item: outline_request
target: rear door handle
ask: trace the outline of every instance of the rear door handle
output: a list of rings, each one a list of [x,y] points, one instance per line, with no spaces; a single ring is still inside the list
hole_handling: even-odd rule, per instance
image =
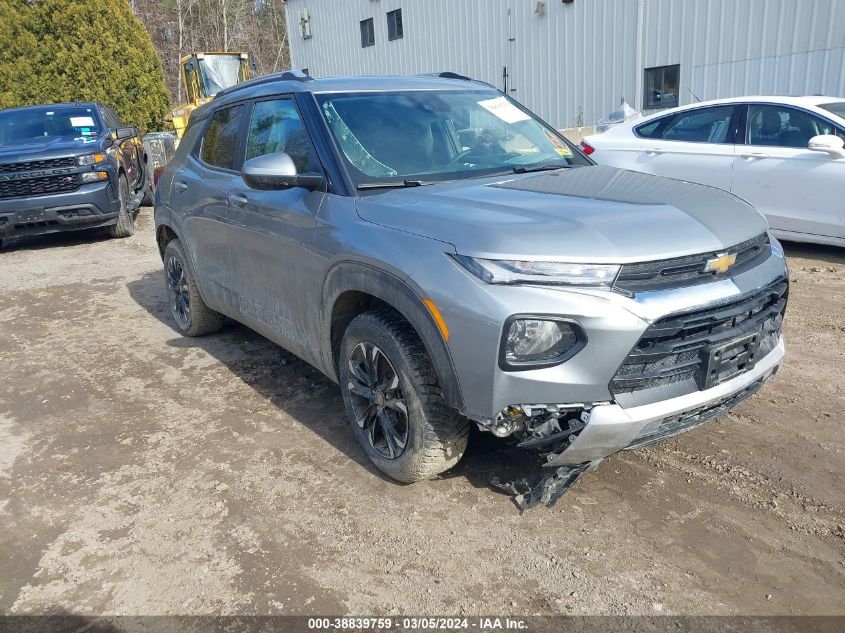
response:
[[[229,203],[237,207],[242,207],[248,204],[248,199],[244,196],[240,194],[229,194],[228,199]]]
[[[769,155],[761,152],[751,152],[749,153],[741,154],[741,158],[752,159],[764,159],[769,157]]]
[[[179,192],[187,190],[188,186],[186,182],[179,180],[174,180],[172,184],[173,188],[177,191]]]
[[[650,148],[646,150],[646,153],[651,156],[658,155],[665,153],[666,150],[665,150],[661,148]]]

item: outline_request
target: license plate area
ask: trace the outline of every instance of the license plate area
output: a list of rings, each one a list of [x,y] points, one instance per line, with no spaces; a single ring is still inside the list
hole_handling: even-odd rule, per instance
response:
[[[29,210],[17,211],[17,223],[20,224],[48,221],[47,212],[43,209],[27,209]]]
[[[753,333],[716,346],[712,346],[702,351],[702,370],[699,380],[700,389],[705,390],[722,383],[753,368],[757,362],[760,340],[760,333]]]

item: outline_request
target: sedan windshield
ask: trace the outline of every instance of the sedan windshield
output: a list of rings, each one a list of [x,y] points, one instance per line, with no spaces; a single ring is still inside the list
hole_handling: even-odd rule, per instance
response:
[[[819,107],[826,110],[843,119],[845,119],[845,100],[840,102],[836,102],[825,104],[821,104]]]
[[[6,144],[55,137],[73,138],[85,141],[98,138],[102,132],[99,119],[93,107],[76,106],[74,107],[36,108],[5,111],[0,111],[0,144]]]
[[[502,173],[590,164],[587,160],[553,129],[500,93],[491,90],[473,91],[444,90],[322,94],[315,95],[353,178],[362,189],[375,183],[417,184]]]

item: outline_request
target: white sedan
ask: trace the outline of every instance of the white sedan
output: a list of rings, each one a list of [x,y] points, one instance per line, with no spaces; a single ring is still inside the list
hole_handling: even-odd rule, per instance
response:
[[[627,122],[604,133],[586,137],[582,143],[582,150],[598,163],[710,185],[729,191],[749,202],[765,214],[775,235],[783,239],[845,246],[845,99],[828,97],[746,97],[705,102],[661,112],[643,119]]]

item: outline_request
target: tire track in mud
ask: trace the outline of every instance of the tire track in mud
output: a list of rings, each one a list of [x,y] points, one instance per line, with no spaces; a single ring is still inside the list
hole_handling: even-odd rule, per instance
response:
[[[679,472],[688,480],[695,479],[725,494],[750,509],[763,511],[785,525],[791,530],[845,544],[845,515],[841,507],[836,507],[800,492],[793,483],[773,478],[761,473],[752,466],[735,462],[728,453],[703,454],[681,448],[677,443],[660,445],[625,455],[624,459],[642,461],[654,466]]]

